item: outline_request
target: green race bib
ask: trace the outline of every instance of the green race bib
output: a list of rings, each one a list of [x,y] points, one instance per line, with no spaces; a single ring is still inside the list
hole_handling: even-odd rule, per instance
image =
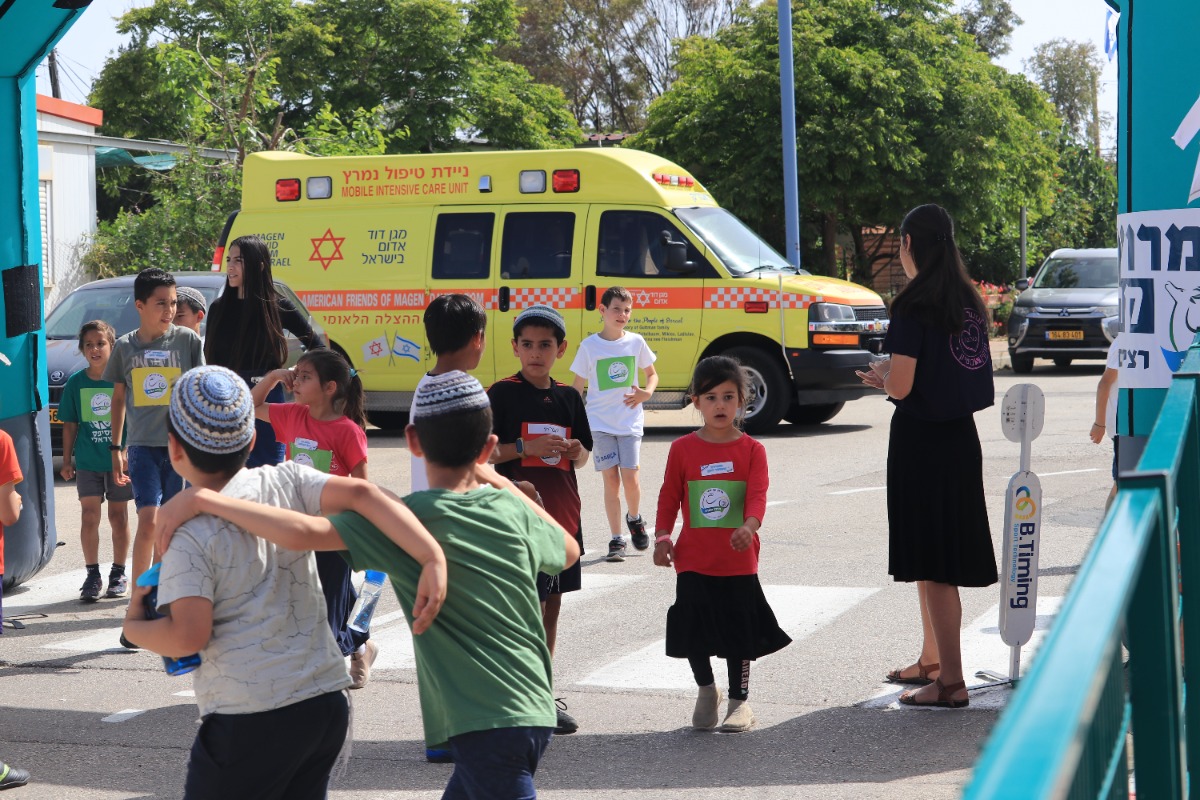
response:
[[[597,386],[599,390],[630,387],[634,384],[637,374],[636,360],[634,356],[622,356],[618,357],[602,358],[597,360]]]
[[[111,418],[112,389],[103,388],[86,388],[80,390],[80,410],[82,421],[87,422],[109,422]]]
[[[331,471],[332,454],[331,450],[323,450],[318,448],[315,441],[308,439],[298,439],[290,445],[291,460],[310,467],[327,474]]]
[[[738,528],[745,522],[744,507],[747,484],[743,481],[700,480],[688,482],[688,494],[690,509],[690,525],[694,528]]]

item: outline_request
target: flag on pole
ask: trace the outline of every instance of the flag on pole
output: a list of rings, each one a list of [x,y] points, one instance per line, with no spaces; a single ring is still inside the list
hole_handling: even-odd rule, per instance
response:
[[[1117,56],[1118,50],[1117,27],[1120,15],[1115,13],[1110,9],[1107,10],[1105,36],[1105,52],[1110,62]]]
[[[386,335],[370,340],[362,346],[364,361],[368,361],[390,355]]]
[[[404,338],[397,334],[394,338],[392,350],[393,355],[405,358],[409,358],[417,362],[421,360],[420,353],[421,349],[420,345]]]

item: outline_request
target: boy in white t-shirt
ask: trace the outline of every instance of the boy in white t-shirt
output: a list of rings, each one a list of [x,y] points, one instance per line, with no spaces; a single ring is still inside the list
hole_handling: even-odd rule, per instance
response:
[[[648,549],[649,537],[640,513],[639,455],[644,426],[643,403],[651,397],[659,379],[653,365],[656,357],[640,334],[624,331],[632,312],[632,296],[624,287],[609,287],[601,298],[602,330],[583,339],[570,369],[576,376],[573,386],[582,394],[587,385],[586,410],[594,441],[593,459],[604,480],[604,502],[612,536],[608,549],[607,561],[622,562],[625,556],[625,541],[622,534],[620,492],[623,486],[628,510],[624,519],[636,550]],[[644,388],[639,385],[639,370],[645,371],[646,381]]]

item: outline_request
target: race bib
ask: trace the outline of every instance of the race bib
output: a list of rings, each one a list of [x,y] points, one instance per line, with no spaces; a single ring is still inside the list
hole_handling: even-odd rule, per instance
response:
[[[635,382],[637,374],[636,361],[634,356],[622,356],[618,357],[602,358],[597,360],[597,388],[602,391],[617,388],[626,388],[632,386]]]
[[[734,472],[734,463],[731,461],[718,462],[707,464],[701,466],[701,473],[702,477],[707,477],[720,474],[729,474]]]
[[[522,438],[526,443],[541,436],[550,435],[557,435],[565,439],[570,438],[571,428],[547,423],[522,423]],[[541,458],[537,457],[526,456],[521,459],[521,465],[528,467],[554,467],[568,471],[571,467],[571,461],[560,454]]]
[[[304,438],[297,438],[290,446],[291,458],[294,462],[311,467],[327,474],[331,472],[332,456],[332,451],[318,448],[316,441]]]
[[[109,422],[111,419],[112,389],[93,388],[91,389],[81,389],[80,394],[80,401],[81,417],[84,422]]]
[[[747,484],[743,481],[700,480],[688,482],[688,494],[690,510],[689,520],[691,528],[738,528],[745,522],[744,507]]]
[[[143,352],[143,357],[147,362],[161,366],[166,366],[169,362],[170,356],[170,352],[165,350],[147,350]]]
[[[134,407],[169,406],[171,388],[182,373],[178,367],[161,367],[156,366],[136,368],[132,370],[132,386],[134,403]]]

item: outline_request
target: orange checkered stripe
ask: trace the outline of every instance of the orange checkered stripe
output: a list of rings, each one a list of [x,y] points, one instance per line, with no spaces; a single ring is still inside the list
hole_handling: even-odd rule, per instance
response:
[[[577,289],[569,287],[554,287],[552,288],[515,288],[511,290],[509,302],[511,309],[523,309],[536,305],[544,305],[559,309],[580,307],[580,293]]]
[[[777,290],[740,287],[728,287],[710,290],[704,300],[704,309],[740,309],[745,302],[767,302],[770,308],[777,308],[780,294]],[[784,292],[783,297],[783,309],[804,309],[814,303],[823,301],[823,296],[797,295]]]

